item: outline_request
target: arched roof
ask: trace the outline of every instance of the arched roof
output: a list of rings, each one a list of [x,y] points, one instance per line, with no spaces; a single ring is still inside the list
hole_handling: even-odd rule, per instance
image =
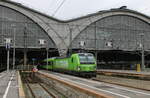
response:
[[[23,8],[29,10],[33,11],[34,12],[42,15],[55,21],[64,23],[76,21],[82,19],[89,17],[96,16],[94,15],[102,14],[110,12],[114,12],[118,11],[129,12],[141,15],[142,16],[146,17],[150,19],[150,17],[137,11],[132,10],[128,9],[124,8],[126,9],[117,8],[108,10],[104,10],[94,13],[89,14],[84,16],[82,16],[75,18],[67,20],[61,20],[54,17],[48,15],[44,13],[38,11],[30,8],[21,4],[22,3],[18,3],[13,1],[6,0],[2,2],[5,2],[10,3]]]
[[[72,38],[74,39],[78,34],[91,24],[106,17],[117,15],[126,15],[134,17],[139,19],[149,24],[150,24],[150,17],[147,16],[135,11],[127,9],[111,9],[113,10],[100,11],[100,12],[89,15],[82,17],[74,19],[68,21],[70,25],[73,25],[73,34],[74,34]]]
[[[65,45],[65,44],[61,38],[58,33],[55,29],[55,27],[51,26],[52,25],[45,23],[47,22],[56,24],[61,22],[60,21],[54,18],[48,16],[44,14],[29,8],[17,3],[11,1],[7,1],[7,0],[5,1],[0,1],[0,5],[3,6],[4,6],[11,9],[16,10],[18,12],[23,14],[39,25],[44,31],[48,33],[49,36],[54,42],[58,48],[58,50],[60,46],[59,45],[61,43],[62,43],[61,46],[62,44],[61,48],[62,46],[64,49]]]
[[[95,13],[80,17],[68,20],[65,21],[61,20],[55,18],[42,13],[35,10],[27,7],[21,4],[6,0],[7,1],[0,1],[0,5],[6,6],[13,9],[18,11],[22,13],[28,17],[30,18],[44,29],[53,40],[56,44],[58,48],[59,50],[59,48],[63,49],[67,49],[68,48],[70,44],[69,37],[63,39],[63,35],[66,34],[66,35],[70,33],[69,27],[70,28],[72,29],[72,42],[76,36],[83,30],[88,26],[93,23],[103,18],[114,15],[127,15],[135,17],[148,23],[149,25],[150,23],[150,17],[140,13],[139,12],[128,9],[115,9],[100,11],[96,13]],[[56,30],[60,27],[58,26],[49,25],[45,22],[49,22],[51,23],[65,25],[65,26],[60,29],[62,30]]]

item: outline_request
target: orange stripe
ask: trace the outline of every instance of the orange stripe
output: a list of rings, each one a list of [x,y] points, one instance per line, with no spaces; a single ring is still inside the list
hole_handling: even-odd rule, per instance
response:
[[[18,72],[18,80],[19,92],[19,97],[21,98],[25,98],[25,93],[24,92],[22,83],[19,71]]]
[[[44,74],[40,72],[37,73],[40,74],[48,78],[50,78],[56,81],[64,84],[74,89],[78,89],[80,92],[84,92],[84,93],[92,95],[96,97],[97,98],[113,98],[110,96],[108,96],[102,93],[99,93],[93,90],[87,88],[83,88],[78,85],[64,81],[65,80],[61,80],[57,78],[52,76],[52,75],[49,74],[49,75]]]

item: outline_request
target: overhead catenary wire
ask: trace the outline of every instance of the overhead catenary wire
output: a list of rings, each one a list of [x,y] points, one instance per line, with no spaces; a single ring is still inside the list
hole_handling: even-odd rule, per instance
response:
[[[55,15],[59,10],[65,2],[67,0],[63,0],[61,3],[56,9],[52,15],[52,16],[56,16]]]

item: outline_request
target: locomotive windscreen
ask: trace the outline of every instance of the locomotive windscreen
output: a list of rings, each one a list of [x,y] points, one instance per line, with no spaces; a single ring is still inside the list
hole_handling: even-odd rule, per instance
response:
[[[81,53],[83,54],[79,54],[80,64],[94,64],[95,63],[95,59],[93,55],[94,54],[86,53]]]

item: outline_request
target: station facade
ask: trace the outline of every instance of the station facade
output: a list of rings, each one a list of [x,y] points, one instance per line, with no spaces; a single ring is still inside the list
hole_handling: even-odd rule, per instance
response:
[[[130,61],[134,64],[139,63],[141,58],[140,53],[141,49],[144,49],[146,55],[145,57],[147,61],[150,59],[149,55],[150,45],[150,18],[147,16],[135,11],[124,8],[113,9],[99,12],[82,17],[65,21],[59,20],[24,6],[18,3],[10,1],[0,1],[0,54],[4,55],[4,57],[1,57],[1,64],[6,63],[6,40],[10,38],[11,56],[13,53],[13,48],[17,49],[16,50],[16,58],[20,58],[18,62],[22,60],[22,62],[24,57],[29,60],[37,59],[41,58],[44,59],[46,54],[46,50],[48,49],[49,57],[54,56],[60,56],[65,55],[69,52],[82,51],[94,52],[99,64],[100,63],[106,65],[111,65],[115,62],[125,64],[125,61]],[[44,55],[41,57],[39,56]]]

